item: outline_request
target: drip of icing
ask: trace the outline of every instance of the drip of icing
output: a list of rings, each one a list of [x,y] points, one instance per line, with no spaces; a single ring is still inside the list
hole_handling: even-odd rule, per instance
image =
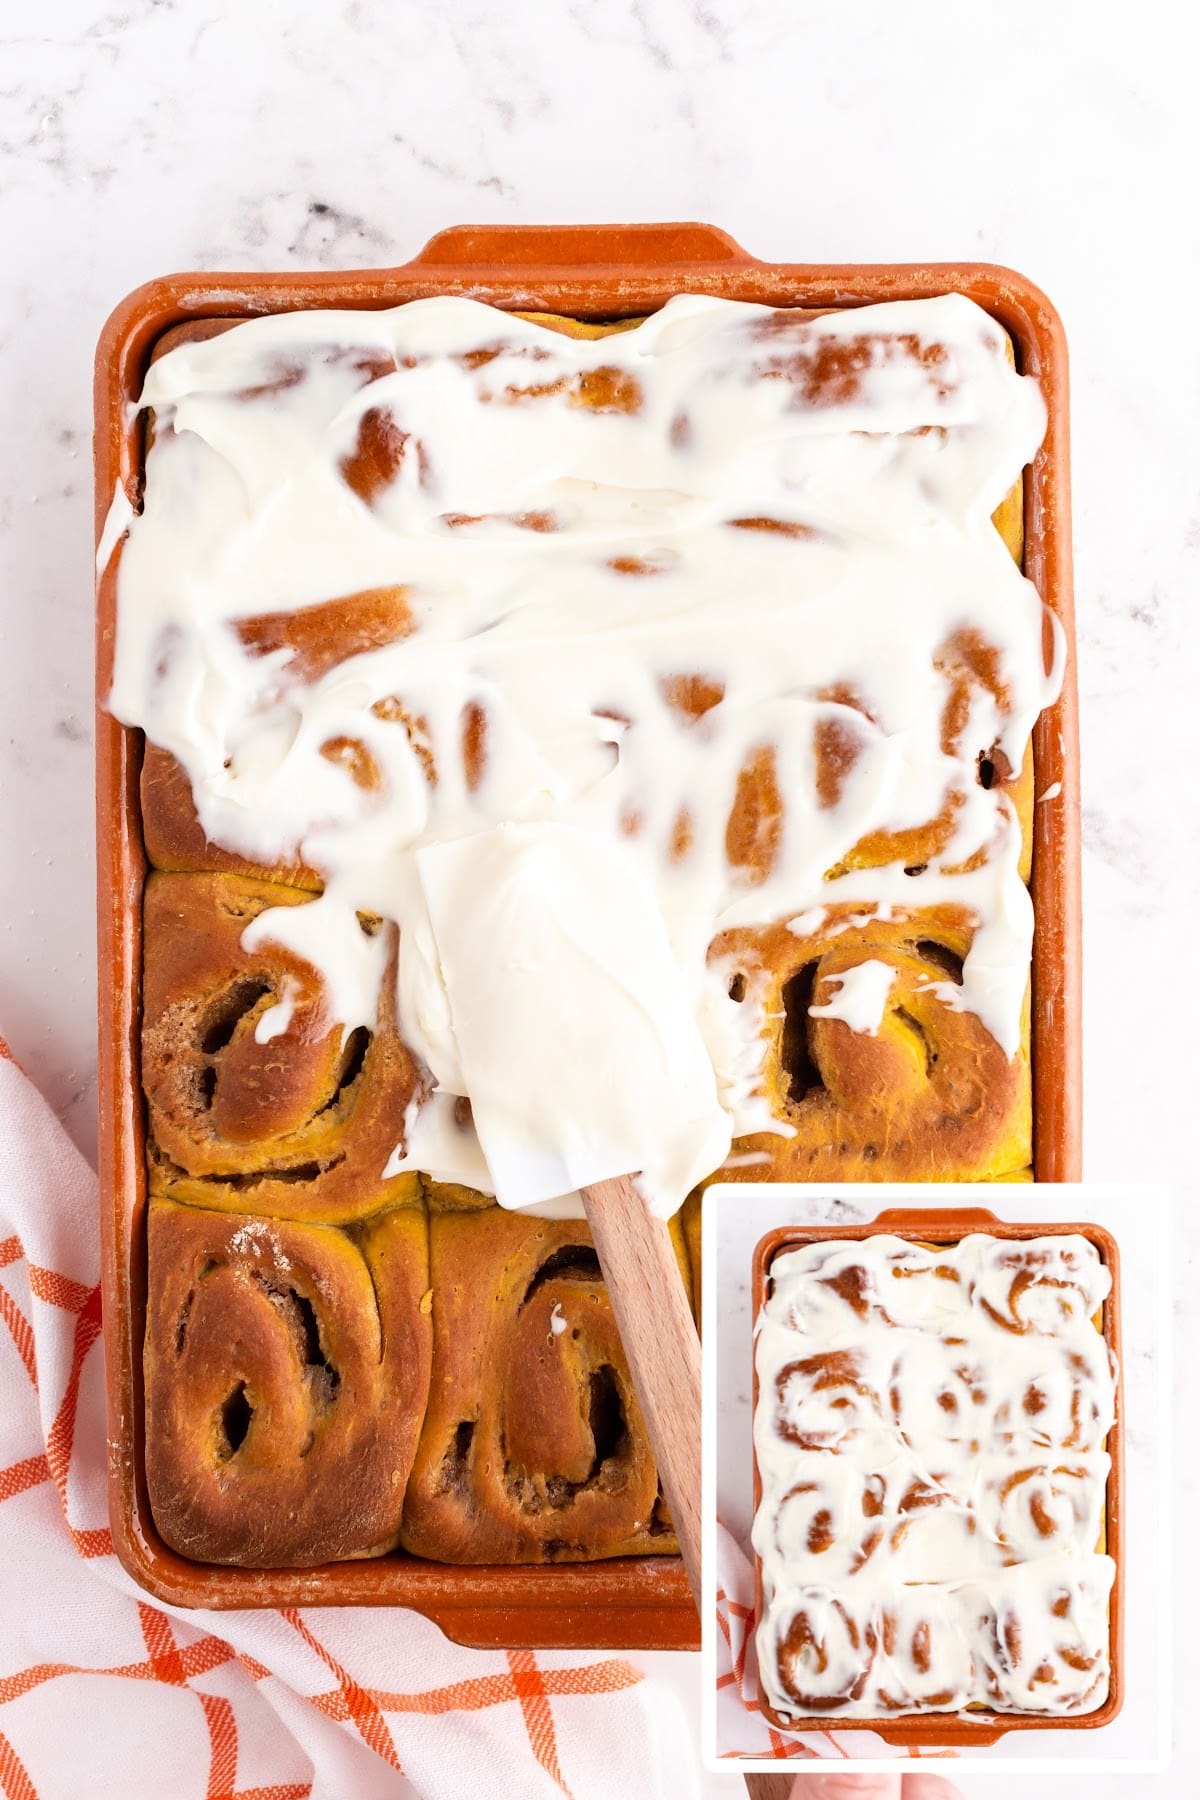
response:
[[[283,991],[279,1000],[265,1011],[257,1021],[254,1034],[256,1043],[265,1044],[286,1033],[291,1022],[300,990],[299,985],[294,979],[285,976],[282,983]]]
[[[123,485],[118,481],[115,486],[113,496],[97,548],[95,562],[97,576],[102,576],[109,564],[117,546],[124,536],[134,516],[134,511]]]
[[[707,949],[720,932],[851,904],[869,917],[931,905],[963,905],[978,921],[960,985],[939,990],[1016,1053],[1032,937],[1032,910],[1019,873],[1020,833],[1007,796],[976,781],[978,757],[997,752],[1018,768],[1035,718],[1059,687],[1063,640],[1045,671],[1042,602],[1009,559],[989,517],[1039,443],[1046,417],[1037,384],[1010,369],[1001,328],[961,296],[859,309],[802,322],[762,307],[682,295],[635,329],[602,340],[572,340],[463,298],[419,301],[386,313],[302,313],[254,320],[151,365],[141,403],[155,414],[142,514],[128,520],[117,496],[105,541],[129,527],[121,555],[113,711],[183,762],[206,836],[259,865],[302,858],[325,882],[312,904],[263,912],[247,938],[282,943],[317,968],[343,1029],[374,1025],[386,942],[362,934],[362,913],[400,922],[400,1028],[429,1070],[426,1135],[440,1142],[446,1176],[487,1190],[468,1128],[451,1139],[431,1102],[464,1086],[415,868],[419,850],[507,822],[556,821],[621,841],[651,884],[737,1133],[791,1127],[772,1118],[761,1075],[772,1021],[755,995],[737,1007]],[[380,592],[405,609],[410,629],[331,667],[303,670],[295,654],[254,645],[254,619]],[[725,831],[743,770],[766,750],[787,805],[760,880],[731,863]],[[916,877],[895,865],[826,876],[866,834],[922,825],[954,804],[953,839]],[[954,748],[941,742],[948,690],[939,652],[965,632],[987,645],[1006,704],[976,686]],[[823,730],[854,748],[835,795],[818,793],[815,744]]]
[[[826,921],[827,913],[825,907],[814,907],[788,921],[788,930],[798,937],[807,937],[819,931]]]
[[[976,1235],[936,1252],[882,1234],[862,1242],[825,1242],[781,1256],[771,1266],[772,1290],[755,1328],[759,1396],[753,1431],[763,1493],[752,1533],[763,1571],[764,1613],[758,1636],[760,1675],[773,1708],[802,1717],[795,1695],[813,1684],[822,1709],[863,1718],[919,1706],[955,1711],[976,1701],[1012,1710],[1067,1712],[1097,1705],[1107,1688],[1107,1597],[1115,1573],[1111,1558],[1097,1553],[1110,1463],[1104,1444],[1114,1420],[1115,1371],[1093,1319],[1111,1287],[1108,1272],[1085,1238],[1060,1236],[1017,1243]],[[823,1632],[828,1666],[816,1671],[811,1656]]]
[[[885,963],[873,959],[865,961],[830,979],[838,984],[838,990],[826,1004],[809,1006],[809,1017],[841,1020],[855,1033],[877,1034],[886,1009],[887,999],[895,979],[895,970]]]
[[[462,1110],[462,1101],[452,1092],[437,1090],[427,1095],[418,1091],[405,1110],[402,1140],[388,1160],[381,1174],[384,1181],[409,1170],[423,1172],[436,1182],[458,1184],[492,1195],[491,1177],[472,1126]]]
[[[760,972],[752,977],[737,969],[732,959],[709,963],[699,1000],[698,1022],[717,1076],[719,1101],[736,1123],[737,1136],[764,1132],[785,1137],[795,1136],[795,1127],[776,1117],[761,1087],[764,1037],[770,1023],[762,992],[764,983]],[[741,1000],[733,999],[731,983],[739,975],[744,988]]]

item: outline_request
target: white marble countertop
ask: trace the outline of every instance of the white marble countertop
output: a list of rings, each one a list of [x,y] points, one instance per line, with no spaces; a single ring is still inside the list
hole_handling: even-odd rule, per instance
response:
[[[1021,267],[1050,293],[1063,314],[1073,351],[1079,671],[1083,700],[1087,1169],[1091,1177],[1174,1180],[1182,1195],[1177,1290],[1196,1265],[1194,1052],[1188,1053],[1189,996],[1200,990],[1200,817],[1191,740],[1200,674],[1200,507],[1193,425],[1200,388],[1200,340],[1193,323],[1200,270],[1200,223],[1178,196],[1198,153],[1191,61],[1171,0],[1144,0],[1112,31],[1089,0],[824,5],[782,0],[600,0],[504,7],[481,0],[349,0],[321,8],[293,0],[61,0],[41,8],[0,0],[0,600],[0,1027],[82,1145],[94,1147],[90,386],[94,339],[115,300],[145,278],[177,268],[346,267],[403,261],[435,230],[451,222],[710,218],[763,257],[833,260],[989,259]],[[1194,1406],[1176,1466],[1180,1530],[1200,1511]],[[1196,1546],[1178,1538],[1177,1593],[1196,1599]],[[1178,1666],[1181,1689],[1200,1677],[1181,1602]],[[1099,1800],[1144,1794],[1144,1779],[1096,1779]],[[1157,1781],[1164,1797],[1194,1793],[1194,1769]],[[1028,1778],[1024,1800],[1049,1800],[1059,1783]],[[972,1775],[970,1796],[996,1790]]]

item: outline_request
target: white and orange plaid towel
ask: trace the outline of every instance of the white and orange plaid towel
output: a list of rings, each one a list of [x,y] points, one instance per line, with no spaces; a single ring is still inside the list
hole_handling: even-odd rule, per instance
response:
[[[689,1723],[676,1694],[623,1657],[554,1652],[470,1652],[453,1645],[422,1617],[404,1611],[349,1609],[191,1615],[149,1603],[116,1563],[106,1522],[104,1412],[95,1176],[0,1043],[0,1795],[15,1800],[373,1800],[377,1797],[486,1795],[489,1800],[689,1800],[699,1789]]]

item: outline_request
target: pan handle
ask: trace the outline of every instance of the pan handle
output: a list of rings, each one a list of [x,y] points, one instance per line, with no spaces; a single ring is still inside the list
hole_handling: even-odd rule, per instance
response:
[[[719,228],[700,222],[591,225],[537,225],[491,224],[453,226],[436,233],[407,266],[416,268],[499,267],[506,271],[574,269],[621,265],[624,269],[704,264],[753,266],[755,260],[733,238]]]
[[[952,1229],[955,1235],[966,1235],[968,1231],[997,1225],[1003,1222],[991,1211],[984,1208],[927,1208],[902,1206],[885,1210],[871,1221],[871,1226],[901,1226],[909,1229],[920,1228]]]
[[[985,1714],[936,1715],[918,1715],[915,1729],[912,1721],[898,1721],[891,1725],[871,1720],[871,1726],[885,1742],[894,1746],[909,1746],[922,1743],[934,1743],[941,1748],[991,1746],[1007,1734],[1008,1726],[1001,1720],[994,1720]],[[981,1723],[971,1723],[977,1717]]]

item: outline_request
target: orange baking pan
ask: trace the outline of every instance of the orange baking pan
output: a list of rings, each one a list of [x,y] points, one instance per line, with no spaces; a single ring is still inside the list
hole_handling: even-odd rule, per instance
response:
[[[217,1608],[317,1604],[397,1604],[416,1607],[460,1642],[480,1645],[663,1648],[698,1646],[699,1624],[678,1559],[627,1559],[573,1566],[463,1568],[395,1556],[299,1571],[248,1570],[191,1563],[169,1550],[155,1532],[144,1481],[141,1355],[145,1310],[145,1165],[139,1054],[142,889],[146,870],[137,800],[142,738],[106,713],[116,615],[116,572],[111,565],[98,582],[97,646],[100,1173],[112,1528],[117,1551],[128,1570],[150,1593],[176,1604]],[[1060,321],[1040,290],[1010,271],[987,265],[835,266],[759,262],[721,231],[703,224],[565,227],[458,227],[439,233],[410,263],[388,270],[273,274],[183,274],[152,281],[120,303],[101,333],[95,371],[96,539],[118,486],[139,507],[144,439],[134,408],[154,346],[173,327],[208,319],[237,319],[301,308],[383,308],[421,297],[462,293],[504,308],[606,319],[645,314],[683,290],[781,306],[836,308],[957,291],[973,297],[1006,327],[1022,370],[1039,378],[1050,410],[1047,437],[1025,479],[1025,567],[1072,638],[1066,352]],[[1079,1171],[1079,927],[1077,730],[1074,670],[1069,661],[1062,696],[1038,723],[1033,742],[1038,793],[1051,796],[1036,808],[1034,856],[1033,1061],[1036,1176],[1043,1180],[1075,1180]]]
[[[910,1713],[883,1719],[855,1720],[832,1715],[807,1717],[801,1725],[775,1711],[760,1697],[760,1708],[773,1727],[787,1732],[868,1730],[893,1746],[987,1747],[1012,1730],[1092,1729],[1110,1723],[1121,1709],[1124,1692],[1123,1635],[1124,1594],[1123,1509],[1124,1398],[1121,1365],[1121,1288],[1119,1251],[1111,1233],[1092,1223],[1015,1223],[999,1219],[987,1209],[948,1207],[924,1209],[904,1207],[883,1211],[871,1222],[825,1226],[781,1226],[767,1233],[757,1243],[752,1259],[751,1290],[755,1319],[768,1299],[772,1262],[786,1252],[822,1241],[860,1241],[882,1233],[922,1243],[953,1244],[975,1231],[1010,1240],[1077,1234],[1094,1245],[1110,1274],[1112,1286],[1102,1312],[1102,1333],[1117,1363],[1115,1423],[1106,1444],[1112,1461],[1105,1499],[1105,1548],[1117,1566],[1109,1610],[1110,1687],[1104,1703],[1093,1712],[1068,1718],[972,1709],[957,1713]],[[755,1622],[761,1620],[763,1605],[761,1560],[755,1555]],[[756,1455],[752,1466],[755,1512],[761,1502],[761,1482]],[[752,1377],[752,1407],[757,1410],[759,1385],[756,1362]]]

